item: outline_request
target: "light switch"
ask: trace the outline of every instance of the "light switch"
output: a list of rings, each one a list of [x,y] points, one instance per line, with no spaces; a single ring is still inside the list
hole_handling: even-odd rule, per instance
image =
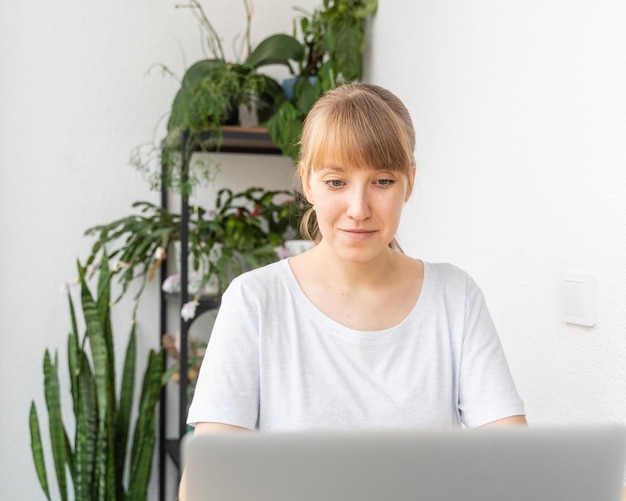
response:
[[[586,326],[593,326],[595,322],[594,306],[595,302],[595,291],[596,277],[591,275],[571,274],[566,274],[563,278],[561,284],[561,293],[563,312],[563,320],[568,323]]]

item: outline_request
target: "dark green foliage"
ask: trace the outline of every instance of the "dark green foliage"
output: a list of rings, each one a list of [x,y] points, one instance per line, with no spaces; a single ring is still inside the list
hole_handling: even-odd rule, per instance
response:
[[[287,66],[293,74],[293,70],[289,61],[299,61],[304,55],[304,48],[294,37],[283,34],[278,34],[270,36],[262,41],[249,56],[243,64],[247,68],[254,70],[263,66],[275,64],[281,64]]]
[[[168,133],[178,129],[187,130],[191,135],[214,127],[218,129],[222,125],[237,125],[236,111],[239,105],[250,105],[255,97],[259,99],[258,106],[263,110],[270,110],[274,99],[281,89],[275,80],[256,71],[262,66],[276,64],[286,65],[291,71],[289,60],[299,60],[304,55],[304,47],[290,35],[278,34],[269,37],[262,41],[242,64],[230,63],[222,59],[207,59],[196,62],[186,71],[179,90],[174,99],[168,124]]]
[[[66,432],[61,411],[61,398],[59,385],[57,356],[52,360],[47,349],[44,356],[44,387],[55,473],[61,500],[68,499],[68,488],[74,487],[74,500],[145,500],[156,435],[155,431],[156,407],[160,393],[162,370],[162,354],[150,351],[139,402],[139,413],[132,432],[133,449],[130,458],[128,445],[131,432],[130,419],[134,392],[136,345],[135,327],[133,323],[127,348],[119,397],[115,393],[115,363],[113,335],[110,317],[110,287],[111,275],[105,258],[99,270],[97,297],[93,297],[86,283],[84,267],[78,265],[81,282],[81,305],[85,323],[85,335],[79,339],[74,303],[68,294],[71,322],[71,331],[68,337],[68,366],[76,434],[71,442]],[[32,402],[30,414],[31,444],[37,474],[46,498],[50,497],[36,405]],[[125,481],[128,463],[133,465],[131,472],[137,472],[129,487]],[[71,484],[67,483],[68,472]]]
[[[185,129],[194,134],[212,127],[218,127],[222,125],[236,125],[238,118],[236,114],[239,102],[251,92],[262,90],[263,84],[263,79],[253,79],[246,81],[244,74],[238,70],[235,66],[219,60],[201,60],[192,65],[187,71],[182,81],[181,86],[173,101],[171,113],[168,123],[168,132],[178,129]]]
[[[107,224],[100,225],[90,228],[84,233],[88,236],[97,236],[86,264],[95,264],[105,253],[109,260],[119,263],[119,267],[112,271],[113,275],[118,275],[122,286],[120,297],[126,292],[129,285],[135,278],[141,278],[142,285],[136,297],[138,297],[160,264],[157,249],[167,249],[170,242],[179,238],[180,224],[180,215],[171,213],[157,205],[149,202],[138,201],[133,204],[132,208],[139,210],[139,214],[135,214],[119,219]]]
[[[50,500],[50,496],[49,491],[45,466],[43,452],[41,437],[35,404],[31,403],[29,419],[31,438],[31,447],[36,470],[38,478],[47,499]]]
[[[200,182],[193,171],[183,174],[180,168],[180,131],[189,132],[189,141],[185,148],[190,156],[193,149],[191,143],[195,135],[202,132],[210,133],[214,139],[207,144],[196,144],[202,151],[219,150],[222,142],[222,126],[239,124],[238,110],[240,106],[255,106],[259,123],[264,123],[274,112],[274,103],[282,91],[277,81],[258,70],[263,66],[279,64],[287,67],[293,72],[290,62],[300,60],[304,53],[303,45],[290,35],[276,34],[263,40],[243,63],[231,63],[220,57],[198,61],[186,70],[179,89],[173,101],[167,127],[169,139],[159,146],[161,162],[166,167],[166,175],[153,180],[157,186],[160,182],[183,193],[189,193],[192,187]],[[141,170],[147,170],[138,150],[131,161]],[[192,2],[195,9],[202,9],[198,2]],[[200,170],[206,171],[209,166]]]
[[[220,151],[223,125],[239,125],[237,113],[240,106],[255,107],[259,126],[267,128],[272,141],[296,162],[299,150],[298,143],[303,121],[313,103],[327,91],[336,87],[339,83],[360,80],[363,74],[363,55],[365,44],[366,22],[377,10],[378,0],[322,0],[320,7],[295,19],[293,36],[281,33],[270,35],[251,50],[249,37],[246,45],[251,52],[243,62],[233,62],[226,59],[222,47],[222,40],[199,0],[187,0],[178,7],[187,7],[194,14],[207,37],[206,45],[212,58],[196,62],[186,70],[172,105],[168,125],[168,134],[164,141],[153,142],[136,147],[131,155],[131,164],[144,173],[155,190],[164,187],[189,195],[193,187],[212,178],[214,162],[197,163],[194,169],[182,169],[181,165],[190,165],[190,153],[196,146],[202,151]],[[284,65],[297,80],[293,99],[286,99],[278,82],[263,72],[266,65]],[[184,148],[186,157],[184,164],[180,154],[182,130],[189,134]],[[199,133],[213,137],[209,142],[194,143],[194,136]],[[313,84],[308,83],[311,76],[317,79]],[[157,163],[165,172],[154,169]],[[170,70],[163,66],[164,71],[172,75]],[[248,24],[252,14],[248,11]],[[246,32],[250,34],[249,23]]]
[[[223,189],[218,192],[215,204],[216,209],[210,211],[196,206],[190,211],[189,230],[189,254],[193,260],[193,271],[200,271],[204,262],[210,264],[203,278],[205,284],[216,275],[221,291],[225,289],[231,279],[245,270],[267,264],[278,259],[275,248],[283,243],[285,239],[297,237],[300,217],[303,213],[304,199],[282,190],[268,191],[254,186],[242,192],[234,193],[228,189]],[[88,229],[85,234],[97,237],[87,262],[94,263],[107,257],[124,264],[111,272],[122,282],[122,294],[126,291],[131,281],[139,277],[142,282],[137,298],[159,265],[171,243],[179,239],[180,216],[150,202],[137,202],[132,206],[139,209],[140,213]],[[159,248],[165,252],[158,253]]]
[[[298,26],[305,50],[302,58],[298,61],[299,69],[292,100],[278,97],[275,103],[275,111],[267,122],[268,132],[274,143],[281,149],[283,154],[290,156],[295,163],[298,159],[299,151],[298,141],[301,135],[303,122],[311,107],[324,93],[334,88],[342,82],[349,82],[361,79],[363,74],[363,55],[365,44],[365,21],[377,11],[378,0],[323,0],[322,5],[310,15],[301,16]],[[314,77],[313,84],[310,77]]]

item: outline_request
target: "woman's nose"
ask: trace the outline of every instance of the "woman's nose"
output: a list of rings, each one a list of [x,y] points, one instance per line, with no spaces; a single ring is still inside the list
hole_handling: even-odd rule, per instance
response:
[[[366,190],[362,189],[354,189],[349,195],[347,211],[348,216],[357,220],[362,220],[368,218],[371,214],[371,209],[368,195]]]

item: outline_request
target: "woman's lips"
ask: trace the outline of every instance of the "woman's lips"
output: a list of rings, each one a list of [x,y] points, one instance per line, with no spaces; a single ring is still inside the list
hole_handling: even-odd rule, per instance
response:
[[[360,229],[340,229],[349,239],[359,241],[367,240],[369,238],[376,232],[376,230]]]

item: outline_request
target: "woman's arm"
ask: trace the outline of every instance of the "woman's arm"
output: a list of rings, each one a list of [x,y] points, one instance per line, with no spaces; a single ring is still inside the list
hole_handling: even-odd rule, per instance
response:
[[[251,431],[245,428],[237,426],[221,423],[206,422],[196,423],[194,434],[218,433],[225,432],[230,432]],[[186,497],[185,488],[185,472],[183,471],[179,488],[178,501],[185,501]]]
[[[194,434],[209,433],[223,432],[234,431],[251,431],[247,429],[239,426],[221,423],[207,422],[201,422],[196,424]]]
[[[526,426],[528,424],[524,415],[515,415],[517,416],[512,416],[497,420],[486,424],[481,427],[483,428],[488,427],[511,426]]]

